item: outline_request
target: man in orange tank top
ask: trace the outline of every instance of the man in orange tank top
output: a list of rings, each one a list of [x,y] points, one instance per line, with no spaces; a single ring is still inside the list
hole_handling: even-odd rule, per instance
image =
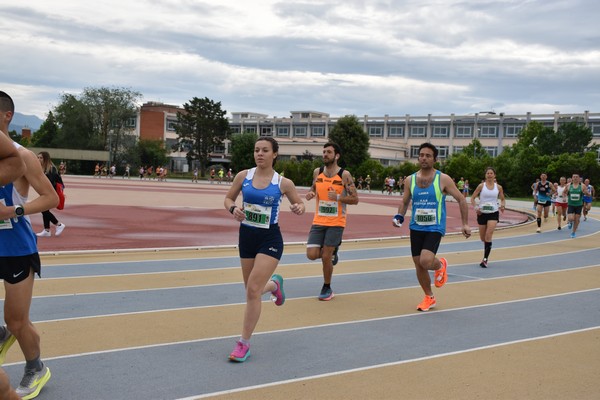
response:
[[[307,243],[307,256],[311,261],[321,258],[323,266],[324,284],[318,299],[324,301],[330,301],[334,296],[331,286],[333,267],[337,262],[337,250],[341,242],[346,222],[346,205],[358,203],[358,196],[354,181],[350,172],[338,166],[338,162],[341,156],[340,146],[332,142],[327,142],[323,148],[323,160],[324,166],[315,169],[313,173],[313,184],[306,196],[307,201],[316,198],[316,210]]]

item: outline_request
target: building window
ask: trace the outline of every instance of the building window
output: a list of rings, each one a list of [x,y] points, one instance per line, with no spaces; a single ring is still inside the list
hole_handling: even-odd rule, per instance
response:
[[[289,137],[289,127],[277,127],[277,137]]]
[[[325,135],[325,128],[322,126],[313,126],[311,129],[311,136],[316,137],[324,137]]]
[[[306,127],[294,127],[294,136],[297,137],[306,137],[307,133],[306,131],[307,131]]]
[[[225,145],[223,144],[218,144],[213,147],[213,153],[218,154],[225,154]]]
[[[369,126],[368,129],[368,133],[370,137],[383,137],[383,127],[381,126]]]
[[[390,126],[389,128],[389,132],[388,137],[404,137],[404,130],[402,126]]]
[[[167,118],[166,123],[166,130],[169,131],[175,131],[175,127],[177,124],[177,120]]]
[[[239,134],[240,132],[240,127],[238,126],[230,126],[231,133],[235,134]]]
[[[310,118],[310,114],[308,113],[301,113],[301,118],[307,119]]]
[[[505,128],[504,137],[509,138],[517,138],[524,126],[520,125],[505,125]]]
[[[411,150],[410,148],[411,154],[411,158],[418,158],[419,156],[419,150],[420,146],[411,146]]]
[[[465,146],[453,146],[453,153],[451,154],[457,154],[463,151],[464,147]]]
[[[445,138],[449,137],[449,130],[447,126],[433,126],[432,133],[432,137],[441,138]]]
[[[497,137],[497,126],[487,125],[481,125],[479,129],[479,137],[482,138],[492,138]]]
[[[261,127],[261,132],[260,136],[272,136],[272,127],[263,127],[265,126]]]
[[[472,136],[472,127],[470,126],[465,126],[459,125],[455,127],[454,136],[457,138],[471,138]]]
[[[174,139],[168,138],[166,139],[165,140],[165,146],[167,150],[180,151],[179,139]]]
[[[426,137],[426,127],[424,126],[411,126],[410,129],[410,137]]]
[[[125,127],[130,128],[135,128],[137,124],[137,118],[135,117],[131,117],[133,118],[128,118],[125,123]]]
[[[498,151],[497,147],[488,146],[484,146],[483,149],[492,157],[496,157],[498,153]]]
[[[440,158],[444,159],[448,157],[448,146],[436,146],[438,150],[438,158]]]
[[[593,137],[600,137],[600,124],[592,124],[591,123],[590,128],[592,131]]]
[[[256,133],[256,127],[254,126],[247,126],[249,127],[244,127],[244,131],[247,133]]]

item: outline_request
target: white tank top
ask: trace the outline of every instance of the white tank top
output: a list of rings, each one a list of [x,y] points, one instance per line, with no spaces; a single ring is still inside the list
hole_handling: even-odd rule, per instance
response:
[[[498,197],[499,191],[498,187],[496,183],[494,183],[494,188],[490,190],[485,182],[479,196],[479,208],[482,213],[493,213],[498,211]]]
[[[557,189],[557,199],[556,201],[560,203],[567,203],[568,200],[564,193],[565,191],[566,186],[561,186],[559,185]]]

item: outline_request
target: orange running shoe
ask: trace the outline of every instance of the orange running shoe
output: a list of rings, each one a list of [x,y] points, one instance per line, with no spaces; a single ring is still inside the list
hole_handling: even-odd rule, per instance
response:
[[[425,297],[423,301],[418,305],[417,310],[420,311],[427,311],[432,308],[436,307],[436,301],[434,297],[432,296],[425,295]]]
[[[440,269],[435,271],[435,286],[439,288],[443,286],[447,281],[448,276],[447,273],[447,260],[444,258],[440,258],[441,267]]]

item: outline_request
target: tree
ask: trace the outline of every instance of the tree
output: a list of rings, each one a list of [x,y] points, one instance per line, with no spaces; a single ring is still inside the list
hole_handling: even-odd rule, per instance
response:
[[[81,102],[88,108],[94,134],[99,137],[104,149],[108,150],[112,161],[112,157],[123,151],[122,141],[125,134],[132,134],[132,130],[129,124],[129,120],[136,117],[138,105],[137,104],[142,95],[139,92],[124,88],[113,88],[101,87],[99,88],[84,88],[81,98]]]
[[[476,138],[474,138],[470,144],[464,147],[461,153],[467,156],[467,157],[480,158],[484,157],[489,155],[485,149],[483,147],[480,141]]]
[[[232,168],[236,171],[252,168],[254,165],[254,149],[255,143],[259,136],[255,133],[245,132],[247,133],[235,134],[231,136],[231,162]]]
[[[329,139],[339,145],[342,151],[342,155],[340,165],[353,170],[357,169],[362,164],[371,157],[368,152],[369,146],[369,136],[364,130],[357,117],[353,115],[348,115],[339,119],[329,133]]]
[[[590,146],[590,143],[594,137],[591,128],[584,126],[582,123],[572,122],[560,123],[558,130],[559,140],[561,145],[557,146],[559,154],[562,153],[573,153],[583,155],[586,150],[597,151],[598,147],[595,143]]]
[[[184,112],[178,112],[177,117],[177,122],[175,129],[181,143],[186,145],[190,144],[192,149],[188,152],[188,159],[199,161],[202,176],[210,160],[210,154],[213,150],[215,145],[221,145],[224,139],[228,138],[230,134],[229,123],[226,117],[226,111],[221,109],[221,103],[213,101],[207,98],[202,99],[195,97],[189,102],[184,104]]]
[[[102,150],[102,143],[94,133],[92,122],[89,110],[76,96],[64,93],[62,97],[61,101],[54,111],[55,118],[59,128],[58,136],[52,142],[53,146],[62,148],[77,149]]]
[[[127,150],[124,145],[130,145],[132,141],[123,142],[126,135],[133,135],[133,128],[129,126],[129,121],[137,116],[137,102],[142,97],[140,93],[130,89],[101,87],[99,88],[85,88],[79,97],[69,94],[63,94],[61,102],[55,109],[56,120],[60,128],[59,135],[52,143],[54,147],[59,147],[81,149],[108,150],[112,161],[113,157],[119,159]]]
[[[46,119],[42,124],[37,132],[33,136],[32,145],[36,147],[42,147],[49,148],[54,147],[55,142],[59,135],[59,127],[54,114],[50,110]]]
[[[137,150],[139,154],[140,159],[139,160],[140,165],[146,165],[159,166],[166,165],[168,158],[168,153],[166,148],[165,150],[164,142],[161,140],[140,140],[137,144]]]

